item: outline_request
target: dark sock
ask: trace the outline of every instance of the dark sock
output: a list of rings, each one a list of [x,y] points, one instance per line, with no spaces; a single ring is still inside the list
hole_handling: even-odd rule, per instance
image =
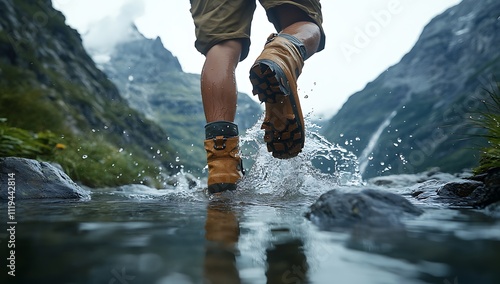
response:
[[[238,136],[238,129],[237,125],[231,122],[227,121],[217,121],[206,124],[205,129],[206,139],[212,139],[216,137],[217,136],[223,136],[224,138],[228,138]]]

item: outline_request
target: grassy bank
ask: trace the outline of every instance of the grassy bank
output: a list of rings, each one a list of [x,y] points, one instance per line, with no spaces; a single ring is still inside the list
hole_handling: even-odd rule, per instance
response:
[[[56,134],[47,130],[39,132],[34,132],[16,127],[9,126],[7,121],[4,117],[0,122],[0,157],[21,157],[56,163],[60,164],[66,173],[75,181],[90,187],[102,187],[136,183],[146,183],[150,185],[160,187],[162,180],[160,174],[164,169],[155,162],[153,157],[149,159],[136,155],[134,149],[126,149],[118,148],[105,140],[101,135],[97,134],[89,139],[78,138],[71,134]],[[160,153],[157,158],[162,158]]]

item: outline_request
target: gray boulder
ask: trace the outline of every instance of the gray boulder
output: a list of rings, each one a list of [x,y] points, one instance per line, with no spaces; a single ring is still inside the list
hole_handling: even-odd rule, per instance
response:
[[[460,180],[446,183],[433,180],[412,186],[412,196],[419,200],[424,200],[427,202],[436,202],[445,203],[456,206],[483,208],[489,205],[500,201],[500,168],[494,168],[483,174]]]
[[[407,216],[418,216],[424,212],[412,204],[402,196],[390,192],[371,189],[364,189],[358,192],[343,192],[339,190],[332,190],[322,195],[315,203],[311,205],[309,212],[305,216],[315,224],[324,229],[329,229],[359,227],[364,227],[390,229],[403,227],[402,217]]]
[[[35,160],[13,157],[0,158],[0,186],[2,189],[0,192],[0,200],[7,200],[9,196],[7,188],[10,179],[11,185],[15,182],[15,199],[84,199],[90,199],[90,194],[75,183],[60,169],[46,162],[40,162]]]

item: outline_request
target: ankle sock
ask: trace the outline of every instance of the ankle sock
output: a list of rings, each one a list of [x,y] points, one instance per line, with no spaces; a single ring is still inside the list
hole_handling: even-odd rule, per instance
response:
[[[205,133],[206,139],[212,139],[216,137],[217,136],[223,136],[224,138],[228,138],[238,136],[238,129],[237,125],[231,122],[227,121],[214,121],[216,122],[212,122],[205,125]]]

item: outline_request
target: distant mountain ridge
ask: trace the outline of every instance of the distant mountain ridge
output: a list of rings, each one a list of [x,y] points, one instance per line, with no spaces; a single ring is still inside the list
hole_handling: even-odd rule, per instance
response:
[[[203,147],[205,119],[200,92],[200,75],[185,73],[176,57],[164,47],[160,38],[148,39],[141,34],[133,24],[131,24],[129,34],[131,38],[117,44],[114,50],[110,55],[110,61],[101,64],[101,68],[118,87],[123,97],[127,99],[132,107],[160,125],[163,129],[169,133],[169,141],[173,146],[181,164],[191,170],[199,171],[206,166],[206,155]],[[245,94],[238,93],[238,111],[236,120],[241,132],[255,124],[262,112],[260,105]]]
[[[333,142],[341,144],[358,155],[362,171],[365,177],[387,174],[407,173],[423,171],[431,167],[440,167],[443,171],[457,172],[474,166],[479,158],[477,148],[479,141],[470,138],[478,132],[471,126],[469,117],[481,110],[480,99],[486,98],[482,88],[487,88],[500,78],[500,22],[499,18],[500,2],[493,0],[478,1],[464,0],[459,4],[453,7],[433,19],[424,29],[418,41],[409,53],[405,55],[399,63],[391,67],[363,89],[351,96],[341,109],[323,128],[323,134]]]

